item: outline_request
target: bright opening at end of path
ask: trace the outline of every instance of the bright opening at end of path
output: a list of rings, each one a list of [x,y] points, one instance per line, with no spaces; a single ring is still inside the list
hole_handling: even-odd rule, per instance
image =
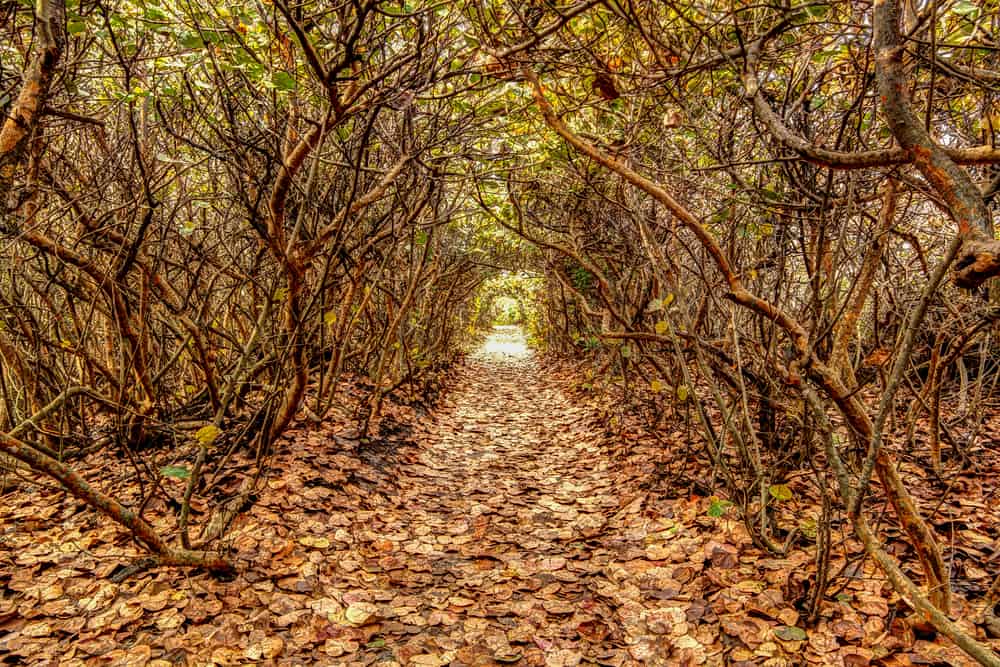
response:
[[[510,357],[521,358],[530,356],[531,352],[528,347],[525,335],[521,328],[516,325],[496,325],[484,344],[480,352],[481,356],[494,357]]]

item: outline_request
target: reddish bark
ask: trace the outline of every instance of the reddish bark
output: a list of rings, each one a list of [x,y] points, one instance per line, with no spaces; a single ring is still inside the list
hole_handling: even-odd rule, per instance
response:
[[[944,201],[957,225],[963,244],[954,265],[953,282],[962,287],[975,287],[1000,273],[1000,241],[994,239],[987,208],[980,192],[969,175],[933,138],[912,109],[903,61],[905,44],[900,30],[901,10],[899,0],[875,0],[873,18],[876,78],[883,115],[900,146],[912,155],[914,164]]]
[[[0,211],[6,212],[8,198],[15,176],[25,159],[26,150],[36,125],[43,112],[56,66],[62,54],[63,45],[60,37],[63,32],[62,25],[65,13],[64,0],[44,0],[38,3],[36,23],[39,40],[38,50],[29,63],[25,72],[24,81],[18,96],[0,130]]]

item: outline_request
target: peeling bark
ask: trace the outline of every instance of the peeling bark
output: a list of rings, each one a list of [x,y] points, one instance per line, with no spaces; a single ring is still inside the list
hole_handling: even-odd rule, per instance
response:
[[[959,287],[974,288],[1000,273],[1000,240],[994,239],[987,207],[980,192],[967,172],[935,141],[912,109],[903,61],[904,43],[900,30],[901,10],[899,0],[875,0],[873,24],[877,86],[883,114],[890,129],[902,148],[912,154],[914,164],[932,186],[947,206],[956,224],[963,243],[953,267],[953,280]]]

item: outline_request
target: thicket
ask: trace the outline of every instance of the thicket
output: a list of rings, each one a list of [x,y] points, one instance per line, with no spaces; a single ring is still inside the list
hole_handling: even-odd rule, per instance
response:
[[[991,280],[1000,270],[991,212],[1000,186],[997,107],[1000,12],[962,0],[739,4],[710,2],[377,2],[226,4],[40,1],[2,4],[0,184],[3,272],[0,278],[0,447],[10,462],[47,475],[126,527],[164,562],[227,568],[212,545],[252,492],[252,484],[224,501],[193,537],[189,507],[231,463],[234,449],[255,451],[259,471],[297,413],[321,420],[337,402],[338,380],[347,372],[373,387],[358,422],[369,429],[386,395],[450,363],[472,332],[496,318],[495,300],[507,296],[547,352],[591,358],[596,378],[646,385],[659,402],[687,402],[700,427],[705,456],[760,547],[781,554],[795,534],[776,524],[772,508],[789,471],[808,469],[825,508],[817,529],[814,611],[828,584],[832,524],[844,518],[898,591],[933,625],[986,665],[998,658],[949,619],[949,571],[938,540],[897,473],[897,451],[910,450],[942,480],[966,463],[995,408],[997,304]],[[77,455],[97,447],[129,461],[150,497],[160,494],[162,474],[188,479],[170,538],[153,530],[141,507],[126,507],[73,470]],[[915,575],[886,552],[867,505],[875,479],[920,565]],[[190,467],[156,467],[153,446],[191,451]],[[989,616],[1000,592],[995,585],[983,602]]]

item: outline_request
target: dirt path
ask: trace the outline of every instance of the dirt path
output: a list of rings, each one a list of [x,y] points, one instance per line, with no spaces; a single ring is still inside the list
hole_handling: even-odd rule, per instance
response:
[[[642,497],[601,447],[596,418],[587,408],[575,405],[527,352],[518,331],[497,332],[481,352],[468,360],[415,461],[399,468],[398,497],[389,499],[363,539],[387,552],[379,564],[389,577],[392,591],[376,587],[349,593],[342,600],[393,617],[377,626],[388,656],[403,664],[491,665],[516,662],[523,665],[650,665],[703,664],[707,656],[689,621],[706,612],[698,584],[683,594],[666,570],[647,558],[687,560],[686,540],[678,540],[671,551],[662,542],[676,533],[676,523],[641,518]],[[717,640],[717,624],[706,625],[703,640]]]
[[[428,586],[413,586],[421,610],[448,622],[427,634],[451,657],[476,665],[527,657],[548,664],[575,664],[585,657],[612,664],[625,662],[624,637],[614,602],[606,596],[618,587],[603,573],[609,558],[596,557],[597,537],[603,534],[609,514],[620,507],[615,478],[590,426],[587,411],[574,405],[541,374],[534,358],[518,351],[523,341],[516,332],[496,333],[482,353],[470,359],[450,400],[451,405],[438,416],[438,426],[416,464],[405,467],[400,482],[402,505],[398,520],[385,526],[385,536],[408,534],[400,543],[401,550],[436,575]]]

